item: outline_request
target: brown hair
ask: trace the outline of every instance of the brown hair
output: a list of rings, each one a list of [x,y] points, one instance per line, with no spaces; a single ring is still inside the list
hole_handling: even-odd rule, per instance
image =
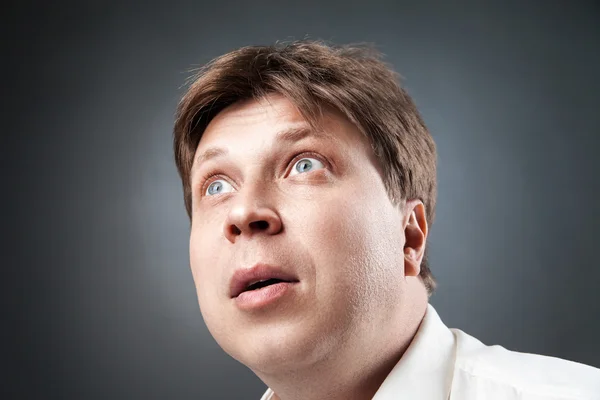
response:
[[[176,164],[183,183],[185,206],[191,220],[191,191],[190,174],[195,152],[204,131],[211,119],[226,107],[240,100],[263,97],[271,92],[283,95],[294,104],[311,125],[315,125],[324,105],[331,106],[343,113],[370,141],[376,156],[380,160],[383,179],[390,197],[396,205],[408,199],[419,199],[424,203],[429,226],[433,223],[436,199],[436,151],[434,142],[412,100],[399,84],[399,76],[381,60],[381,54],[370,47],[362,45],[346,46],[334,46],[314,41],[297,41],[286,44],[244,47],[216,58],[201,69],[179,103],[174,128],[174,147]],[[420,274],[429,294],[435,289],[435,281],[424,256]]]

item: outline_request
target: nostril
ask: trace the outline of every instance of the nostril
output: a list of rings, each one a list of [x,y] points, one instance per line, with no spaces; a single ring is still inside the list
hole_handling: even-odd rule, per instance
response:
[[[254,230],[264,230],[268,229],[269,225],[267,221],[262,220],[260,221],[251,222],[250,224],[250,228]]]
[[[236,226],[234,225],[230,227],[230,229],[232,233],[233,234],[237,236],[241,234],[241,230]]]

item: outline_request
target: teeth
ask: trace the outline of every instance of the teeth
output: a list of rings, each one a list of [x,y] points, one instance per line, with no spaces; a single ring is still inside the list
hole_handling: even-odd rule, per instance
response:
[[[283,281],[277,278],[268,278],[266,279],[258,280],[254,281],[247,286],[245,290],[253,290],[268,286],[279,282],[283,282]]]
[[[269,279],[259,280],[251,282],[248,286],[249,287],[257,283],[264,282],[270,280],[270,277]]]

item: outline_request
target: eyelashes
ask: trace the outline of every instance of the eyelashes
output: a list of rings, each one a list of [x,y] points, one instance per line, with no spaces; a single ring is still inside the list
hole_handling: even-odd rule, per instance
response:
[[[330,169],[331,165],[330,161],[322,155],[311,151],[307,151],[294,155],[286,164],[284,177],[294,176],[295,177],[305,174],[324,169]],[[212,197],[219,193],[208,194],[207,191],[212,183],[222,180],[234,190],[236,189],[235,182],[229,176],[218,169],[211,169],[202,174],[198,180],[197,190],[200,197]],[[297,166],[298,162],[306,160],[302,165],[302,168],[298,169]]]
[[[225,175],[219,172],[208,172],[200,178],[200,184],[198,185],[200,192],[200,197],[205,197],[208,189],[211,184],[219,180],[223,180],[228,182],[228,184],[235,188],[235,187]]]

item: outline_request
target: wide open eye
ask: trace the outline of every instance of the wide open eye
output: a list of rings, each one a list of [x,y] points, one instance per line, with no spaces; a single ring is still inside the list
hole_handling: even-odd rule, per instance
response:
[[[325,168],[324,164],[320,161],[314,158],[302,158],[295,163],[289,175],[295,175],[303,173],[312,171],[318,169]]]
[[[222,179],[218,179],[218,180],[213,181],[208,187],[205,194],[207,196],[211,196],[223,193],[227,193],[233,191],[234,189],[232,185],[227,182],[227,181]]]

